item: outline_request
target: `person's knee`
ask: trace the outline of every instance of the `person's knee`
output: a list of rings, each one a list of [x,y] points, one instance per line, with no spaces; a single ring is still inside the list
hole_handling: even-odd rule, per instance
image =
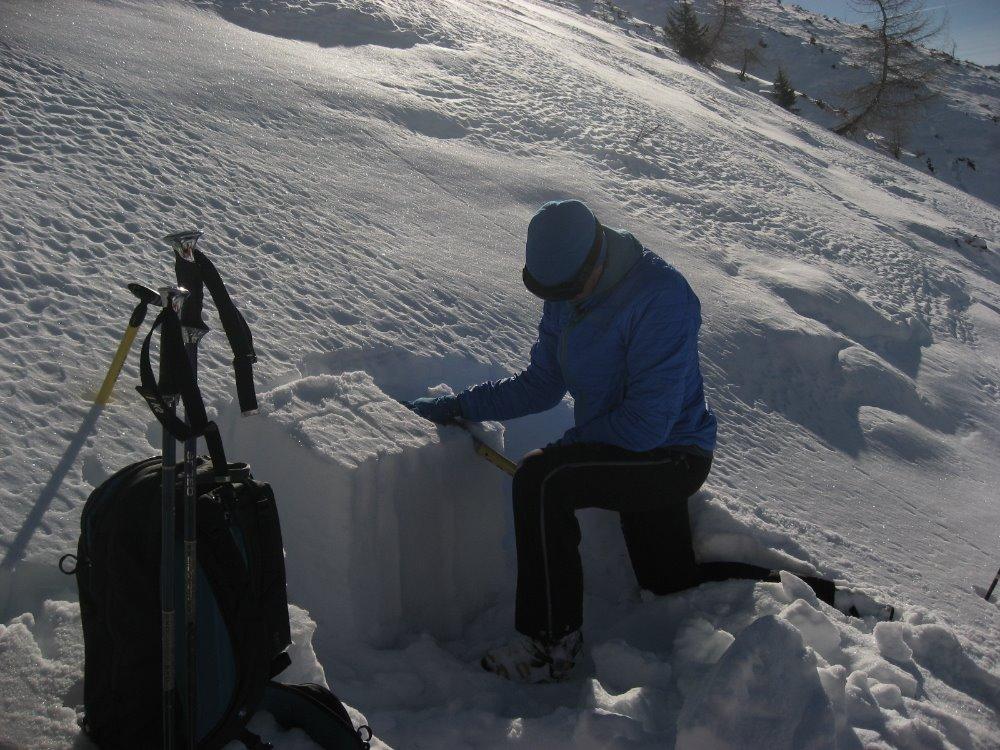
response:
[[[536,492],[542,480],[547,469],[547,462],[544,453],[540,448],[526,453],[518,465],[513,478],[515,494],[516,498],[519,489],[523,491]]]
[[[542,494],[542,486],[553,467],[546,453],[539,448],[526,454],[518,466],[513,478],[513,495],[514,513],[516,517],[537,517],[539,512]]]
[[[542,456],[544,454],[544,450],[541,448],[536,448],[526,453],[522,458],[520,463],[522,464],[530,459]]]
[[[539,477],[543,467],[547,464],[545,451],[539,448],[530,451],[524,455],[518,464],[517,473],[525,477]]]

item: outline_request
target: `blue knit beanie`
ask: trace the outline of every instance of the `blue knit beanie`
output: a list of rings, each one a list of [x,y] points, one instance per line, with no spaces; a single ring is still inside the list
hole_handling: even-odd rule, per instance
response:
[[[537,281],[546,286],[557,285],[568,281],[581,269],[594,243],[597,220],[591,210],[582,201],[572,199],[546,202],[532,218],[528,226],[526,246],[526,268]]]

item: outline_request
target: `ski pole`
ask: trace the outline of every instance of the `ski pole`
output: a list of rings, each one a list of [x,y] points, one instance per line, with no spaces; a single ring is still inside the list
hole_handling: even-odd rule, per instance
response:
[[[102,407],[108,404],[115,384],[145,316],[149,304],[159,302],[159,293],[139,284],[129,284],[128,288],[139,300],[132,313],[124,335],[118,346],[106,376],[96,397],[94,403]]]
[[[164,427],[162,434],[161,533],[160,578],[162,673],[162,700],[163,750],[175,750],[175,692],[176,682],[174,582],[175,548],[176,441],[171,432]],[[164,357],[166,333],[161,329],[160,386],[163,392],[168,415],[173,416],[179,395],[176,391],[175,380],[169,372],[169,366]],[[187,291],[178,287],[165,287],[160,290],[162,304],[178,310],[183,304]]]
[[[197,714],[197,618],[196,604],[197,568],[197,437],[184,440],[184,592],[185,654],[184,659],[186,683],[185,698],[185,746],[190,750],[195,750]],[[202,233],[198,231],[183,231],[162,238],[172,244],[175,257],[175,269],[178,285],[189,292],[181,312],[181,321],[185,352],[190,362],[195,384],[197,383],[197,351],[199,342],[208,329],[202,319],[203,283],[199,270],[194,260],[193,252]],[[192,415],[186,413],[185,420],[190,426]]]
[[[1000,579],[1000,570],[999,568],[991,584],[985,594],[984,599],[989,600],[993,592],[996,588]]]

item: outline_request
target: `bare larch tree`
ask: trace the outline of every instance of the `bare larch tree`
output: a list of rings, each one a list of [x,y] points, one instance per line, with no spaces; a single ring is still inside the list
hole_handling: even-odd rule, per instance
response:
[[[940,64],[920,45],[941,34],[944,22],[936,22],[928,15],[922,0],[850,0],[850,5],[858,12],[869,14],[872,18],[865,45],[863,65],[874,78],[846,95],[847,119],[834,128],[834,132],[844,135],[882,128],[894,133],[897,140],[899,135],[933,96],[928,86],[940,70]]]

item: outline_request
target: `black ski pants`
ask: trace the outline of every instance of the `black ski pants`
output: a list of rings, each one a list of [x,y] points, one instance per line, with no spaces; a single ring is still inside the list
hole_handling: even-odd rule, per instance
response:
[[[579,444],[567,446],[550,446],[524,460],[513,478],[513,498],[517,559],[516,630],[541,641],[553,641],[582,626],[582,567],[578,547],[581,538],[575,510],[594,507],[618,511],[630,559],[640,586],[661,595],[689,587],[698,583],[698,570],[692,546],[687,499],[699,489],[708,475],[712,459],[668,448],[637,453],[614,446],[598,444]]]

